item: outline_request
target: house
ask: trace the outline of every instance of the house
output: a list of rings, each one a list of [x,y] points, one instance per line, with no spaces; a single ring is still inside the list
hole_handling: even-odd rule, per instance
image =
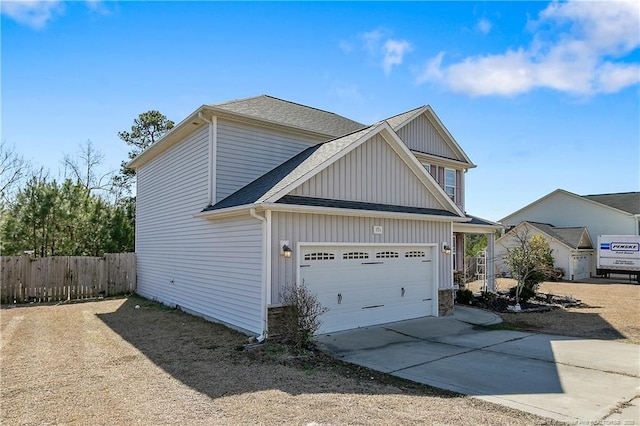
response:
[[[640,235],[640,192],[635,192],[589,195],[582,196],[560,189],[558,189],[498,221],[508,229],[518,225],[523,222],[550,224],[556,229],[563,228],[585,228],[593,244],[597,243],[598,235]],[[596,264],[594,256],[589,256],[589,270],[591,275],[595,275]],[[559,263],[564,262],[560,259],[556,259]],[[570,274],[566,279],[571,279]]]
[[[464,232],[490,234],[490,250],[497,224],[468,216],[464,212],[465,171],[475,167],[429,106],[420,107],[369,126],[326,111],[264,95],[213,105],[202,105],[128,165],[137,169],[136,250],[138,262],[138,294],[264,338],[269,330],[269,316],[278,306],[285,287],[304,283],[329,310],[322,317],[322,333],[430,315],[449,314],[453,306],[453,269],[462,262]]]
[[[519,241],[518,236],[525,236],[531,238],[537,235],[541,235],[549,245],[552,250],[552,255],[554,259],[554,267],[563,271],[563,279],[574,281],[589,278],[590,274],[589,266],[594,255],[594,248],[586,227],[556,227],[551,224],[523,221],[496,240],[495,254],[496,258],[495,264],[498,274],[505,275],[509,274],[505,261],[508,249],[517,246]]]

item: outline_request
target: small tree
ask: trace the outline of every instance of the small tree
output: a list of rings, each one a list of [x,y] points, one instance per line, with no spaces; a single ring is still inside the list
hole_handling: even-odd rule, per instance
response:
[[[520,230],[514,230],[512,239],[515,243],[514,247],[507,248],[506,263],[513,277],[517,282],[514,293],[516,305],[518,304],[523,294],[523,290],[529,295],[533,295],[539,284],[544,281],[553,274],[553,263],[552,250],[545,239],[540,235],[530,236],[531,230],[529,226],[525,223]]]
[[[304,282],[300,285],[287,286],[284,290],[282,297],[283,303],[286,307],[283,314],[282,323],[282,334],[284,341],[297,350],[309,349],[312,345],[314,335],[318,330],[322,323],[319,317],[328,310],[319,303],[315,294],[311,293],[305,285]]]

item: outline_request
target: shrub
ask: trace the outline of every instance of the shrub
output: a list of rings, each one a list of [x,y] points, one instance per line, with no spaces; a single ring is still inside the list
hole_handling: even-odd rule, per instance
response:
[[[540,283],[534,283],[528,282],[523,286],[519,296],[519,300],[526,301],[534,297],[535,297],[536,291]],[[517,287],[512,287],[509,291],[509,296],[514,299],[516,296]]]
[[[473,300],[474,296],[472,291],[468,289],[464,289],[462,290],[458,290],[456,293],[456,299],[457,303],[462,304],[470,304]]]
[[[311,349],[313,342],[313,337],[323,322],[318,318],[329,309],[321,306],[317,299],[316,295],[310,292],[303,282],[301,285],[286,286],[282,295],[282,300],[286,308],[283,313],[282,318],[282,337],[284,342],[297,350]]]

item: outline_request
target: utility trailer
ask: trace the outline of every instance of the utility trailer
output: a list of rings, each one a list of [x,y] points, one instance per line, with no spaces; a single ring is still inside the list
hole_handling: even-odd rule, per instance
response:
[[[608,276],[612,273],[635,275],[636,282],[640,282],[640,235],[598,235],[597,266],[596,273],[600,276]]]

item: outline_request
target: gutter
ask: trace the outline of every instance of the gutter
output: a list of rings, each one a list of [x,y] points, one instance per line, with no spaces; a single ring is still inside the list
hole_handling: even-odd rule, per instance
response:
[[[250,215],[261,222],[262,222],[263,252],[263,258],[261,294],[261,313],[262,333],[256,337],[256,342],[261,343],[268,337],[267,330],[267,283],[269,268],[270,257],[268,257],[270,250],[269,238],[270,236],[270,211],[265,212],[265,217],[258,215],[255,208],[251,208],[249,211]]]

